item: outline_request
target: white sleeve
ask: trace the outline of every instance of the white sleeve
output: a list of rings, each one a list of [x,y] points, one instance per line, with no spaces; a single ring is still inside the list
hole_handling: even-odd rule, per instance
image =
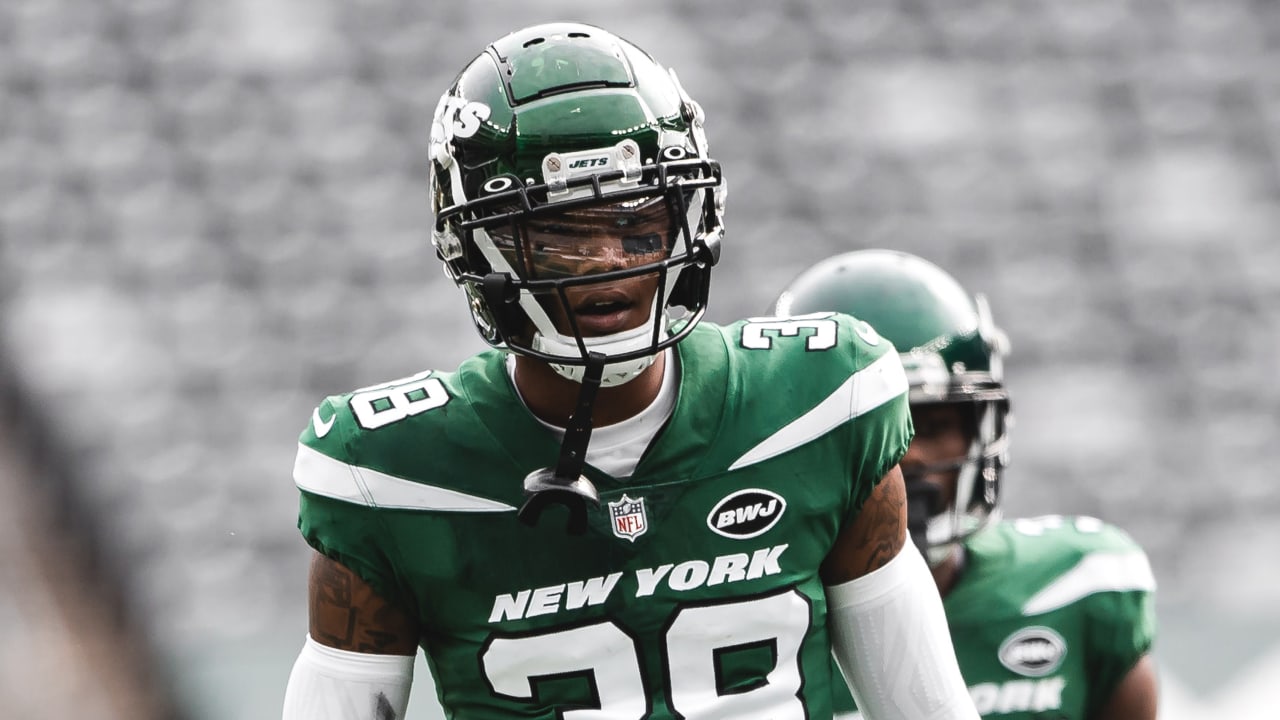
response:
[[[979,718],[959,670],[938,590],[930,572],[918,550],[909,540],[890,562],[871,573],[839,585],[827,586],[828,622],[834,654],[863,716],[869,720],[975,720]]]
[[[403,720],[407,709],[415,656],[383,655],[360,653],[336,649],[319,644],[308,635],[290,676],[284,699],[282,720]]]

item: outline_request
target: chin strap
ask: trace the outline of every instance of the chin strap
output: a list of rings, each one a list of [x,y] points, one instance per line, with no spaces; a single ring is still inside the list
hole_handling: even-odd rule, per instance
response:
[[[553,503],[565,506],[569,513],[566,528],[570,535],[583,535],[587,527],[588,500],[595,509],[600,505],[598,491],[590,480],[581,474],[592,431],[591,419],[594,402],[604,371],[606,356],[592,351],[586,366],[576,407],[569,420],[555,469],[542,468],[529,473],[524,480],[524,492],[528,497],[518,512],[518,518],[527,525],[536,526],[544,508]]]

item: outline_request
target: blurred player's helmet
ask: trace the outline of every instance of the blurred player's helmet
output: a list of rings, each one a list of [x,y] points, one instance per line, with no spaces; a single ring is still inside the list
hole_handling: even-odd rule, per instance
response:
[[[952,276],[923,258],[886,249],[849,252],[820,262],[797,277],[778,298],[775,309],[777,315],[792,315],[828,310],[846,313],[866,322],[898,349],[909,379],[911,406],[936,403],[960,403],[972,408],[974,437],[966,455],[944,464],[906,473],[913,538],[934,563],[947,555],[951,545],[979,530],[997,516],[1002,471],[1007,462],[1007,428],[1009,424],[1009,398],[1003,383],[1003,359],[1008,350],[1007,336],[994,325],[985,296],[970,296]],[[958,470],[956,499],[948,503],[933,486],[921,481],[924,473]]]
[[[548,361],[562,375],[581,382],[587,361],[605,362],[602,385],[625,383],[651,364],[656,354],[687,336],[706,311],[711,267],[718,259],[723,227],[724,190],[719,163],[709,158],[701,108],[685,92],[674,75],[638,47],[602,29],[582,24],[556,23],[525,28],[497,40],[464,69],[438,103],[431,131],[431,197],[435,217],[433,243],[450,277],[465,291],[478,332],[489,344]],[[607,310],[571,306],[570,295],[589,287],[644,278],[657,287],[648,322],[640,327],[595,337],[584,336],[581,319],[587,313]],[[609,227],[613,242],[609,248],[590,243],[593,231]]]

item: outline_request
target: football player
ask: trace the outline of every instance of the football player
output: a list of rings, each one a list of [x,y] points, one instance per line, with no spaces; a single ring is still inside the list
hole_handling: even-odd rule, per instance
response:
[[[1002,381],[1002,365],[1009,341],[994,324],[984,296],[970,296],[951,275],[918,256],[886,250],[864,250],[831,257],[806,270],[780,295],[775,308],[779,316],[820,317],[832,310],[854,315],[896,346],[907,373],[915,436],[900,464],[905,477],[912,538],[926,556],[940,590],[961,669],[979,712],[986,718],[1082,720],[1153,720],[1156,716],[1156,674],[1150,652],[1154,634],[1153,577],[1145,554],[1123,531],[1093,518],[1056,516],[999,521],[1001,474],[1007,459],[1009,398]],[[836,711],[852,711],[853,699],[837,686]]]
[[[430,190],[435,216],[433,243],[448,275],[462,290],[481,337],[493,346],[450,372],[429,371],[324,400],[301,435],[293,476],[301,494],[299,528],[312,548],[308,633],[287,685],[285,720],[381,720],[404,717],[415,653],[423,649],[446,716],[470,718],[830,718],[832,686],[845,683],[831,661],[833,651],[866,708],[878,718],[977,718],[956,663],[940,601],[922,556],[906,538],[906,496],[898,464],[912,436],[905,375],[893,348],[844,316],[748,320],[724,327],[701,322],[722,240],[724,186],[719,164],[709,155],[701,110],[671,73],[634,45],[594,26],[549,23],[499,38],[463,69],[438,104],[431,132]]]

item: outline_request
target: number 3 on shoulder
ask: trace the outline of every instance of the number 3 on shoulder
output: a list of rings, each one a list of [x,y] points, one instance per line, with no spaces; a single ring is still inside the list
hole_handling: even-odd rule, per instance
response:
[[[767,350],[772,347],[774,336],[785,337],[798,337],[803,329],[809,331],[806,340],[806,350],[813,351],[828,350],[837,344],[838,323],[830,312],[822,312],[784,318],[770,317],[749,318],[742,328],[741,343],[744,348],[755,350]]]

